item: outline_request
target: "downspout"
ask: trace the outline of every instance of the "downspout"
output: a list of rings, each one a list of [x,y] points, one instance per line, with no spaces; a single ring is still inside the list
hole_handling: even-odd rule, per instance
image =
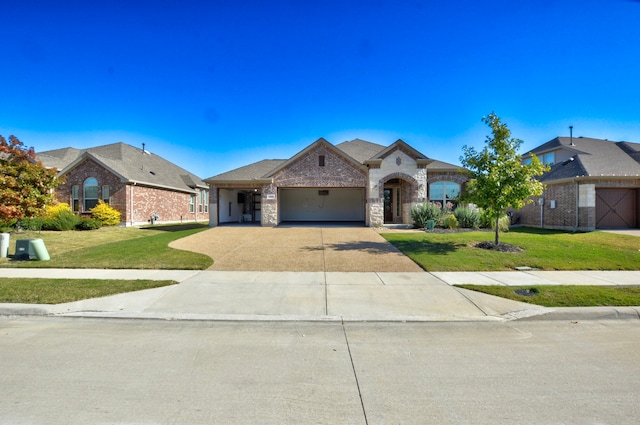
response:
[[[129,187],[131,187],[130,194],[130,210],[131,226],[135,225],[134,224],[134,187],[136,184],[136,182],[132,182],[134,183]]]
[[[576,218],[574,232],[576,232],[579,226],[579,202],[580,198],[579,191],[579,184],[577,179],[575,180],[576,186]]]

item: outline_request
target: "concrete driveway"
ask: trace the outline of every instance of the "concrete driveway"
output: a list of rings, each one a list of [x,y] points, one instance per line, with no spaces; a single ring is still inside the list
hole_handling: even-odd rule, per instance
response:
[[[204,254],[214,259],[214,263],[208,270],[233,271],[285,271],[310,272],[422,272],[422,269],[383,238],[374,229],[366,227],[332,226],[290,226],[268,227],[246,226],[219,226],[173,242],[169,245],[173,248],[187,250]]]

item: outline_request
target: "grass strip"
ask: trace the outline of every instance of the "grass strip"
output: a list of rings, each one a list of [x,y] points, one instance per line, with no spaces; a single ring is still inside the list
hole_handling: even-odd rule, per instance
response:
[[[0,278],[0,303],[50,304],[57,304],[107,296],[116,294],[161,287],[178,283],[171,280],[115,280],[93,279],[53,279],[31,278]]]
[[[628,286],[552,285],[518,286],[488,286],[463,284],[454,286],[504,298],[548,307],[586,307],[609,306],[640,306],[640,286]]]
[[[474,247],[478,243],[484,241],[492,241],[493,234],[481,231],[450,233],[411,232],[405,233],[380,233],[383,237],[427,271],[495,271],[512,270],[524,266],[542,270],[638,270],[640,263],[640,237],[602,232],[574,233],[542,229],[526,228],[517,228],[501,234],[500,241],[520,247],[524,250],[520,252],[500,252]]]

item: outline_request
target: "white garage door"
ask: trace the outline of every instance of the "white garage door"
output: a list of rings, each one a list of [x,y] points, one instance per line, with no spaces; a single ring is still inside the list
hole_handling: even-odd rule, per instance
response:
[[[356,188],[330,188],[322,189],[280,188],[279,196],[280,221],[364,221],[364,189]]]

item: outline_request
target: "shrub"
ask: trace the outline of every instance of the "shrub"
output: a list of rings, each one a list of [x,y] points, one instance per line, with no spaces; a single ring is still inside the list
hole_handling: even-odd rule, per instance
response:
[[[92,214],[92,218],[98,220],[102,225],[109,226],[114,226],[120,224],[121,213],[107,204],[100,200],[96,206],[90,210]]]
[[[49,206],[46,208],[44,216],[45,219],[54,219],[58,217],[62,213],[72,212],[69,204],[65,203],[57,203],[57,204]]]
[[[78,230],[94,230],[98,229],[102,227],[102,223],[98,220],[91,218],[82,218],[76,226],[77,231]]]
[[[479,211],[468,206],[464,207],[460,206],[455,209],[454,214],[458,222],[460,227],[465,228],[471,228],[476,229],[480,227],[481,220]]]
[[[24,217],[26,218],[22,218],[19,222],[21,228],[25,230],[34,231],[38,231],[42,229],[43,225],[44,219],[40,217],[36,217],[28,218]]]
[[[54,216],[50,217],[46,217],[42,219],[42,229],[45,230],[66,231],[75,229],[76,226],[81,219],[71,211],[62,209]]]
[[[455,216],[454,214],[447,214],[444,218],[444,219],[443,223],[446,228],[450,229],[454,229],[458,227],[458,221]]]
[[[414,224],[415,227],[422,228],[427,228],[427,220],[433,220],[438,223],[442,214],[442,211],[440,207],[430,202],[427,202],[416,206],[412,209],[411,213]]]

